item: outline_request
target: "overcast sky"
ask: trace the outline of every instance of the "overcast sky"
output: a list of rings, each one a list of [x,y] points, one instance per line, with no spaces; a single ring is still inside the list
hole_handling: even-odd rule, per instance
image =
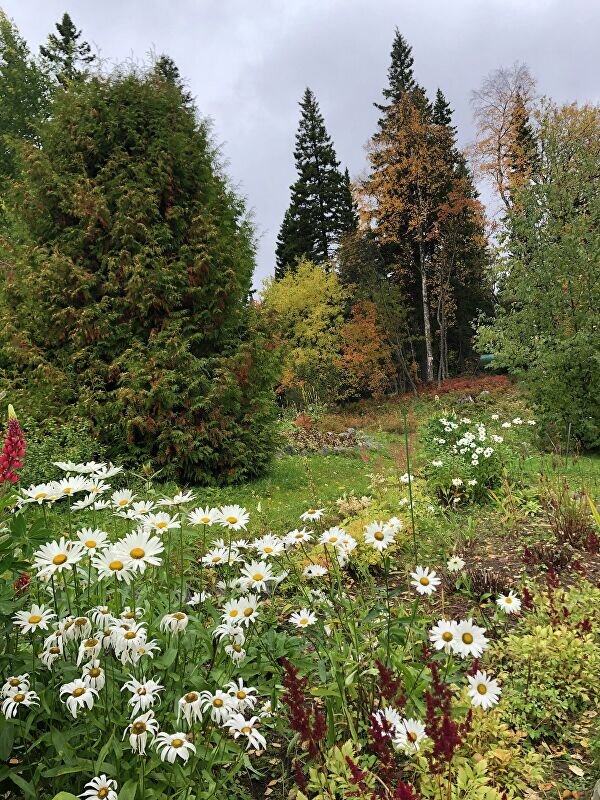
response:
[[[452,105],[462,145],[472,139],[470,93],[492,69],[524,60],[538,81],[539,92],[559,100],[600,101],[600,1],[589,0],[0,0],[0,6],[12,17],[32,48],[36,49],[66,10],[106,61],[143,60],[150,51],[168,54],[175,60],[195,96],[199,111],[213,119],[216,138],[222,143],[231,176],[252,207],[260,240],[255,285],[273,271],[275,242],[294,178],[293,149],[300,97],[307,84],[314,90],[343,167],[348,166],[353,179],[365,170],[364,145],[374,130],[377,114],[372,103],[381,99],[396,25],[413,47],[416,78],[432,95],[440,85]]]

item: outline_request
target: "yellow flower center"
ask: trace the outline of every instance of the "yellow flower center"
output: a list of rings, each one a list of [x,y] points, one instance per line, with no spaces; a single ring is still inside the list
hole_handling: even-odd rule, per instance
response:
[[[131,728],[132,732],[136,735],[139,735],[146,731],[146,725],[143,721],[139,721],[134,723],[133,723]]]
[[[104,800],[104,798],[107,798],[109,793],[109,789],[105,787],[103,787],[98,790],[97,794],[97,798],[99,798],[102,800]]]
[[[307,625],[309,621],[308,618],[304,617],[299,620],[299,624],[302,626]]]
[[[53,558],[52,563],[57,566],[60,565],[64,564],[67,560],[67,555],[60,553],[62,554],[58,554]]]
[[[195,692],[190,692],[185,695],[184,698],[187,703],[191,703],[195,702],[198,698],[198,694]]]
[[[145,550],[140,547],[134,547],[130,552],[130,554],[131,558],[136,559],[140,559],[144,557],[145,555]]]
[[[462,638],[463,643],[469,645],[473,643],[474,639],[473,635],[471,633],[465,632],[467,633],[463,633]]]
[[[123,507],[127,505],[129,501],[127,499],[123,499],[118,502],[119,506]]]
[[[272,553],[273,552],[273,548],[269,546],[265,546],[267,547],[264,547],[264,552],[268,554]]]
[[[88,675],[93,678],[98,678],[101,674],[101,669],[96,667],[92,668],[88,670]]]
[[[90,539],[85,541],[85,543],[84,543],[87,548],[91,549],[95,548],[97,544],[96,540]]]
[[[242,651],[242,647],[238,644],[234,644],[233,646],[232,644],[232,650],[233,648],[234,652],[239,653]]]
[[[334,536],[330,536],[332,537],[329,537],[328,541],[333,544],[337,542],[338,541],[338,537]]]
[[[488,694],[487,693],[487,687],[485,684],[481,683],[477,685],[477,692],[482,695]]]
[[[35,501],[36,500],[44,499],[47,495],[47,493],[45,492],[38,492],[34,497]]]
[[[449,631],[445,631],[442,635],[442,640],[446,642],[449,642],[453,640],[453,634]]]
[[[373,535],[375,540],[380,541],[384,540],[385,537],[382,531],[376,531]]]
[[[140,696],[145,696],[147,692],[145,688],[143,687],[141,687],[137,689],[137,694]]]
[[[264,574],[258,572],[254,574],[253,575],[252,577],[255,582],[262,581],[264,578]]]
[[[221,708],[224,704],[222,699],[218,698],[215,698],[213,701],[213,706],[217,708]]]
[[[236,694],[236,698],[240,700],[242,700],[246,699],[247,695],[243,690],[239,690]]]
[[[247,735],[251,732],[252,729],[250,728],[251,727],[245,726],[241,729],[242,733],[243,733]]]
[[[28,622],[28,623],[33,624],[37,624],[42,620],[42,616],[35,614],[34,614],[29,617]]]
[[[99,643],[97,639],[93,638],[89,638],[91,639],[87,639],[84,643],[84,647],[87,648],[93,648]]]
[[[123,619],[134,619],[135,617],[135,612],[131,611],[127,612],[126,612],[121,615]]]
[[[109,563],[109,569],[113,571],[119,571],[123,569],[124,565],[122,561],[118,560],[114,560]]]
[[[179,748],[183,746],[184,743],[182,739],[176,738],[172,740],[171,745],[171,746],[175,748]]]
[[[204,524],[208,524],[210,522],[210,518],[207,516],[205,516],[201,518],[201,522]]]
[[[180,621],[186,618],[186,616],[184,613],[180,612],[175,612],[172,617],[178,621]]]
[[[167,527],[168,522],[161,521],[156,523],[156,527],[159,529],[162,529],[166,527]]]
[[[63,489],[63,493],[67,495],[68,495],[72,492],[72,488],[70,487],[66,487]]]
[[[234,516],[230,516],[226,518],[226,521],[230,524],[235,524],[238,522],[238,518]]]
[[[425,586],[429,585],[430,581],[427,577],[424,576],[420,578],[419,581],[421,585]]]
[[[60,648],[56,646],[52,646],[54,647],[50,647],[49,650],[50,654],[57,655],[55,654],[60,654]]]
[[[12,698],[14,702],[20,703],[24,701],[25,699],[25,694],[21,693],[17,693]]]
[[[78,626],[79,627],[84,627],[89,622],[87,618],[83,617],[82,617],[75,619],[74,624]]]
[[[417,738],[417,734],[414,732],[411,731],[407,733],[407,739],[411,742],[413,743],[416,742]]]
[[[507,604],[511,604],[513,601],[512,597],[505,597],[504,602]]]
[[[245,617],[249,617],[253,614],[254,610],[253,607],[249,607],[245,608],[243,613]]]
[[[10,678],[9,683],[11,687],[15,687],[19,686],[21,682],[18,678],[14,677],[12,678]]]
[[[131,640],[135,638],[136,637],[136,633],[132,631],[129,631],[124,634],[124,639],[129,640]]]
[[[73,690],[72,695],[72,696],[77,698],[81,696],[85,693],[86,689],[79,687],[78,687]]]
[[[212,559],[212,563],[217,563],[221,561],[221,556],[219,555],[215,555]]]

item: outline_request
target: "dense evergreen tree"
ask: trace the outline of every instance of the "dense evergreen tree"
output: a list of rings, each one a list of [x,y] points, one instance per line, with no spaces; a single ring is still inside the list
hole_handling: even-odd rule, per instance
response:
[[[35,141],[37,123],[45,116],[48,102],[48,83],[46,77],[32,56],[27,45],[14,25],[0,8],[0,193],[2,192],[5,182],[15,177],[17,162],[15,156],[15,149],[20,141]]]
[[[412,53],[412,49],[397,27],[390,55],[390,66],[388,70],[388,86],[381,92],[385,98],[392,103],[398,102],[406,92],[411,92],[417,88],[413,70],[414,60]],[[386,106],[377,106],[383,110]]]
[[[40,53],[47,62],[58,83],[65,87],[71,81],[85,74],[89,66],[96,60],[96,56],[91,52],[91,47],[86,41],[81,39],[82,31],[78,31],[69,14],[65,12],[60,22],[55,25],[58,34],[51,33],[48,37],[47,44],[40,46]]]
[[[340,165],[314,94],[307,88],[300,104],[301,114],[294,154],[298,178],[291,188],[291,202],[285,214],[277,241],[276,258],[276,277],[282,277],[302,257],[306,257],[314,263],[326,263],[334,254],[341,237],[356,226],[356,211],[352,198],[348,174],[340,172]]]
[[[54,97],[51,116],[40,128],[40,146],[22,145],[23,173],[9,201],[18,209],[25,231],[21,239],[13,242],[10,274],[3,279],[7,302],[0,312],[0,370],[10,382],[12,397],[22,394],[31,413],[41,418],[79,416],[92,420],[96,432],[113,458],[147,459],[185,481],[204,482],[243,480],[262,471],[272,451],[273,385],[275,379],[273,357],[254,328],[253,313],[247,302],[254,262],[254,243],[243,205],[225,181],[205,124],[200,122],[177,86],[150,71],[146,74],[126,73],[71,82]]]

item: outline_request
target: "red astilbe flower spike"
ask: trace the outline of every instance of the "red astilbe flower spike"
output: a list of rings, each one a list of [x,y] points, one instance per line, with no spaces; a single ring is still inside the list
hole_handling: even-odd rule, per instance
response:
[[[451,718],[451,710],[452,692],[440,677],[439,671],[435,662],[430,662],[428,666],[432,674],[431,688],[426,690],[425,694],[426,704],[426,720],[425,729],[427,734],[433,742],[433,750],[427,754],[430,769],[435,774],[440,774],[452,760],[455,751],[462,741],[461,726]]]
[[[23,464],[22,458],[24,457],[26,449],[26,441],[19,423],[12,406],[9,406],[8,421],[8,427],[2,451],[0,455],[0,484],[7,483],[16,483],[19,479],[18,470],[22,468]]]
[[[320,753],[320,743],[325,739],[326,731],[326,720],[324,712],[318,704],[307,701],[306,692],[308,678],[300,678],[298,669],[291,664],[287,658],[281,657],[280,662],[284,669],[283,684],[285,691],[282,697],[282,702],[288,706],[288,719],[291,728],[300,735],[307,744],[310,758],[316,758]]]
[[[379,766],[378,773],[384,783],[390,784],[398,771],[392,739],[392,727],[390,722],[384,717],[377,713],[370,714],[370,726],[368,731],[369,741],[369,747],[376,756],[379,762]]]
[[[29,587],[30,581],[30,577],[29,573],[25,571],[20,576],[14,584],[14,590],[17,597],[21,595],[26,593]]]
[[[365,793],[369,790],[365,780],[366,778],[366,772],[361,769],[350,757],[346,756],[345,759],[351,773],[351,781],[361,792]]]
[[[376,660],[376,664],[379,675],[376,686],[379,694],[398,709],[402,709],[406,703],[406,698],[402,691],[402,679],[394,676],[394,672],[388,668],[380,661]]]
[[[393,798],[395,800],[418,800],[419,796],[414,792],[413,787],[409,784],[401,782],[397,786]]]

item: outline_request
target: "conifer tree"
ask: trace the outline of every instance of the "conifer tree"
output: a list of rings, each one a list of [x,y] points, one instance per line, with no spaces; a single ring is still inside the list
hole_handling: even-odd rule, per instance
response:
[[[388,85],[382,92],[383,96],[392,103],[397,102],[407,92],[411,92],[418,87],[414,77],[413,69],[414,59],[412,55],[412,49],[397,27],[390,55],[391,62],[388,71]]]
[[[253,308],[247,301],[254,264],[254,238],[242,203],[225,180],[207,129],[173,81],[160,79],[152,68],[146,73],[122,71],[112,75],[72,81],[54,97],[51,115],[40,128],[40,146],[23,144],[21,179],[9,197],[12,210],[17,208],[25,234],[13,246],[11,274],[4,283],[6,302],[0,309],[0,372],[10,380],[13,393],[25,397],[30,414],[40,417],[83,417],[92,422],[95,432],[112,458],[132,462],[151,461],[165,476],[196,483],[233,482],[259,474],[272,454],[276,364],[255,324]]]
[[[81,40],[82,30],[78,31],[69,14],[65,12],[60,22],[55,25],[58,34],[51,33],[48,37],[47,44],[40,46],[40,53],[48,63],[51,71],[60,85],[65,86],[71,81],[85,74],[89,66],[96,60],[96,56],[91,52],[91,47],[85,40]]]
[[[348,173],[340,173],[340,165],[314,94],[307,88],[300,104],[301,114],[294,154],[298,178],[291,188],[291,202],[285,214],[277,242],[276,257],[277,264],[276,277],[281,277],[303,256],[318,264],[327,263],[334,254],[341,237],[356,226],[356,211],[352,197]]]

